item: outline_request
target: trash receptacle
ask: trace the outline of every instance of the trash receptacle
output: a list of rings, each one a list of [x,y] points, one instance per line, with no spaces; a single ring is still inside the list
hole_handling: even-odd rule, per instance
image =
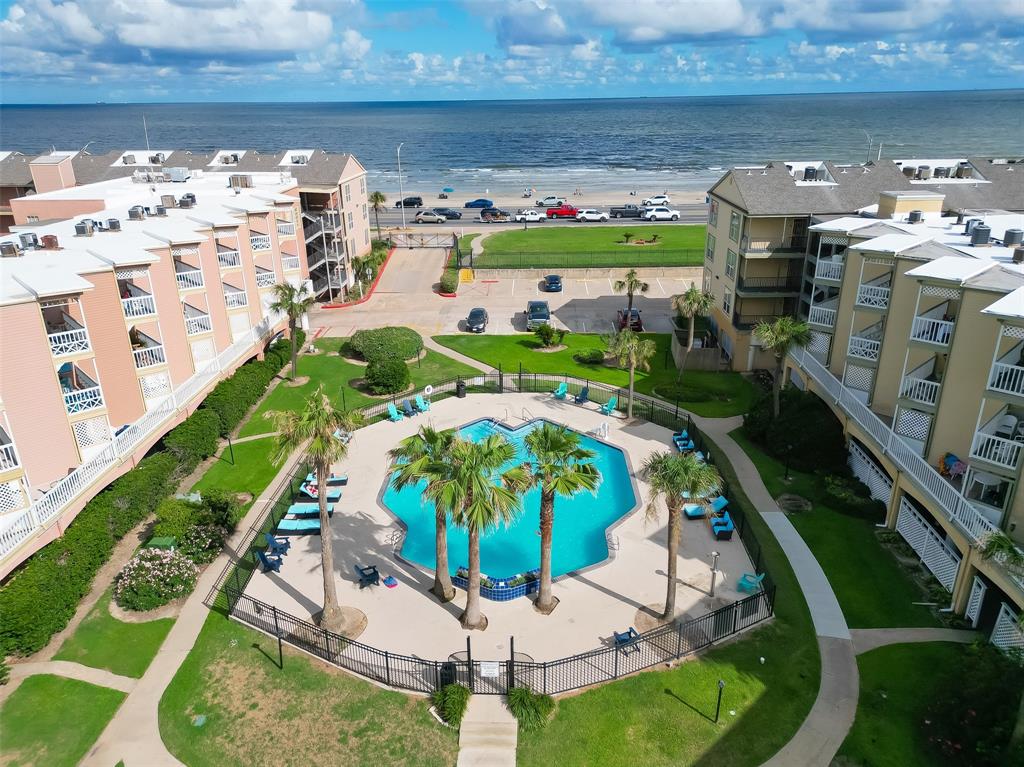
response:
[[[458,379],[455,386],[456,398],[465,398],[466,394],[466,383],[462,379]]]
[[[447,661],[442,663],[440,669],[440,683],[442,687],[450,684],[454,684],[457,680],[457,668],[455,662]]]

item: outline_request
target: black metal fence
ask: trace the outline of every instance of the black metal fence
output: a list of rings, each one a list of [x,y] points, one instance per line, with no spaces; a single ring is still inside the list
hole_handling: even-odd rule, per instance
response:
[[[460,254],[460,265],[480,269],[550,269],[653,267],[682,267],[703,265],[704,248],[666,248],[660,245],[643,246],[622,244],[618,250],[580,252],[493,252],[487,249],[479,256],[472,256],[469,249]]]
[[[537,662],[516,653],[511,643],[509,657],[498,660],[474,659],[468,641],[466,650],[454,652],[445,660],[426,659],[385,651],[336,634],[243,593],[257,566],[255,550],[263,548],[263,532],[271,532],[284,515],[308,469],[301,464],[268,493],[275,499],[260,523],[248,529],[237,550],[238,556],[226,567],[208,597],[208,604],[249,626],[344,669],[389,686],[428,693],[449,682],[460,682],[479,694],[506,694],[512,686],[525,686],[544,694],[557,694],[613,680],[667,662],[677,660],[772,617],[777,588],[764,567],[761,547],[740,503],[730,497],[729,514],[756,573],[765,573],[760,591],[695,619],[667,624],[641,634],[625,646],[608,645],[552,661]],[[628,391],[573,376],[517,371],[511,374],[499,371],[463,379],[454,378],[434,384],[430,395],[433,401],[458,394],[463,383],[469,392],[546,392],[564,382],[573,396],[588,386],[589,402],[603,404],[618,396],[617,410],[625,410]],[[710,463],[716,458],[689,414],[670,403],[638,393],[634,400],[634,415],[675,431],[687,430]],[[388,400],[362,409],[368,420],[388,416]],[[723,481],[722,492],[729,498],[728,485]]]

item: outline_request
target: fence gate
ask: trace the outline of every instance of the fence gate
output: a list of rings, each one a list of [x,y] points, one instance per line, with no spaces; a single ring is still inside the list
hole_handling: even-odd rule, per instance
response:
[[[390,235],[390,246],[394,248],[451,248],[455,246],[457,238],[450,234],[427,234],[405,233],[395,233]]]

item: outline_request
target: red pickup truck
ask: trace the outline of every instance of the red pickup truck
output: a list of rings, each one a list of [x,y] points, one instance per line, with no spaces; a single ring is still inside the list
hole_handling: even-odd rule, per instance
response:
[[[579,210],[574,206],[567,204],[562,204],[561,206],[549,208],[546,211],[546,215],[549,219],[566,218],[575,218]]]

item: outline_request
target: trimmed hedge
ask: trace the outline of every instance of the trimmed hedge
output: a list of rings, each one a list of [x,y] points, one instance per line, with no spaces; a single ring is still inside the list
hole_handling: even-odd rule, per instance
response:
[[[409,387],[411,380],[411,375],[408,367],[405,362],[397,358],[390,357],[371,360],[367,366],[365,378],[368,387],[373,394],[391,394],[403,391]]]
[[[163,438],[163,446],[178,459],[183,466],[191,466],[190,471],[203,460],[216,452],[220,434],[220,421],[216,412],[211,409],[200,408]]]
[[[386,327],[375,329],[357,331],[349,340],[349,347],[368,362],[386,358],[395,358],[401,360],[408,360],[417,357],[423,348],[423,340],[416,331],[405,327]]]
[[[458,275],[450,272],[445,272],[442,276],[439,282],[439,292],[446,294],[453,294],[457,293],[459,281]]]

